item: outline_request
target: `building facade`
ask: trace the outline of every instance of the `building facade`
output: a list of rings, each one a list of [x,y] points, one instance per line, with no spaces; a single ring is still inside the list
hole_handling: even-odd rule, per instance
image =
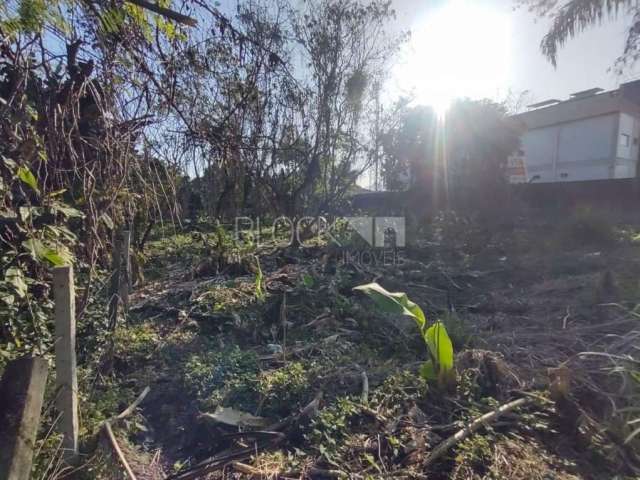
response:
[[[529,111],[511,117],[521,124],[524,130],[520,152],[511,157],[509,163],[509,174],[511,183],[549,183],[628,179],[637,178],[638,170],[640,127],[640,80],[620,85],[619,89],[605,92],[597,88],[572,94],[568,101],[550,100],[529,106]]]

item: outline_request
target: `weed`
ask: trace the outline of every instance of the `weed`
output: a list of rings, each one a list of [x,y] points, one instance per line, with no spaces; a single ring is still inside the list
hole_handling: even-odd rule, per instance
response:
[[[310,289],[314,288],[315,282],[314,277],[308,273],[304,273],[302,277],[302,282],[305,288]]]
[[[148,359],[152,354],[156,348],[159,339],[151,324],[146,323],[126,328],[120,328],[115,331],[114,336],[114,354],[118,357],[124,358],[129,356],[128,361]]]
[[[372,405],[382,405],[388,408],[394,408],[401,404],[422,399],[428,390],[428,386],[425,379],[408,371],[402,371],[386,378],[382,385],[374,391],[371,402]]]
[[[135,397],[134,391],[130,388],[124,387],[111,379],[105,379],[103,384],[99,386],[96,390],[89,395],[84,395],[81,390],[79,395],[80,405],[79,411],[82,413],[80,435],[83,437],[94,434],[103,422],[107,419],[119,413],[131,403]]]
[[[484,470],[484,465],[490,463],[493,452],[492,446],[495,440],[492,436],[484,434],[486,435],[475,435],[468,438],[463,441],[457,446],[458,454],[456,457],[456,463],[460,464],[465,463],[469,464],[476,472]]]
[[[260,375],[257,388],[264,402],[264,410],[265,414],[269,414],[273,413],[286,415],[293,409],[300,405],[309,387],[309,375],[303,364],[299,362],[292,362],[283,368],[268,372],[264,372]]]
[[[361,412],[361,407],[348,398],[342,396],[333,404],[321,410],[311,422],[310,431],[305,437],[310,443],[316,447],[327,462],[335,464],[339,456],[350,428],[350,419]]]
[[[256,301],[256,283],[248,281],[234,281],[223,284],[217,284],[209,287],[195,298],[200,310],[204,313],[214,312],[219,313],[233,312]]]
[[[246,374],[255,375],[258,371],[257,358],[253,352],[243,351],[236,347],[222,351],[210,351],[203,354],[193,354],[185,364],[183,381],[187,390],[200,399],[204,399],[213,394],[216,390],[220,390],[233,380],[238,380],[241,375]]]
[[[384,312],[405,315],[413,318],[418,326],[420,335],[427,347],[430,359],[421,366],[421,376],[430,381],[436,381],[441,388],[451,389],[455,384],[455,378],[453,346],[444,323],[437,321],[429,327],[423,311],[418,305],[408,299],[407,295],[401,292],[391,293],[376,283],[366,284],[353,289],[361,291],[371,297],[379,308]]]

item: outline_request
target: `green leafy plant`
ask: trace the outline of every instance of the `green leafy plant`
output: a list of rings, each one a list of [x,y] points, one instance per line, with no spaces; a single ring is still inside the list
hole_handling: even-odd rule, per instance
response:
[[[452,343],[445,326],[440,320],[428,326],[426,318],[421,308],[409,299],[405,292],[389,292],[377,283],[371,283],[353,288],[362,292],[372,298],[380,310],[386,313],[400,314],[408,316],[414,319],[419,329],[420,334],[427,347],[430,359],[422,365],[420,372],[422,377],[429,381],[435,382],[442,387],[449,387],[455,384],[454,355]]]
[[[302,277],[302,282],[305,288],[310,289],[314,287],[315,283],[314,277],[307,273],[304,273]]]
[[[17,177],[23,182],[31,187],[34,191],[39,192],[39,191],[36,179],[28,167],[24,166],[19,166],[16,172]]]
[[[3,326],[0,336],[3,341],[0,351],[0,370],[4,362],[23,355],[49,351],[53,341],[51,320],[53,304],[50,293],[50,268],[74,263],[74,248],[78,241],[72,230],[78,227],[79,220],[84,214],[68,204],[62,197],[64,190],[46,192],[27,164],[21,165],[0,151],[0,222],[3,227],[3,247],[0,252],[0,320]]]
[[[256,262],[256,266],[255,289],[255,293],[256,297],[260,300],[264,299],[265,293],[264,294],[263,284],[264,276],[262,271],[260,262],[259,258],[256,254],[254,257]]]

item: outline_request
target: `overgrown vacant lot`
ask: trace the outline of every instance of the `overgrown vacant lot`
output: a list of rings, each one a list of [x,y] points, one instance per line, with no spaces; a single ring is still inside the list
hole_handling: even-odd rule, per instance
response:
[[[197,267],[212,257],[213,232],[159,235],[147,251],[148,281],[135,290],[127,322],[98,348],[86,347],[81,363],[87,375],[81,378],[83,439],[90,442],[103,420],[123,410],[147,385],[151,389],[135,414],[114,431],[125,457],[138,478],[278,478],[481,478],[542,479],[631,478],[637,466],[635,430],[637,414],[637,335],[640,259],[635,226],[629,223],[613,225],[589,211],[560,222],[519,218],[510,226],[490,229],[452,216],[441,218],[419,232],[415,245],[400,253],[399,261],[389,265],[344,263],[344,253],[328,245],[297,249],[262,248],[259,274],[253,255],[220,266],[218,275]],[[375,280],[390,291],[402,291],[423,308],[428,321],[443,320],[456,351],[457,386],[448,389],[423,379],[418,371],[428,352],[411,317],[380,313],[367,297],[352,288]],[[515,399],[526,399],[522,407],[511,410],[445,450],[439,458],[430,457],[437,446],[475,419]],[[100,444],[78,473],[86,478],[122,478],[120,465],[108,446]],[[55,444],[51,434],[38,460],[43,472],[54,453],[46,446]],[[225,256],[235,248],[229,239]]]
[[[640,479],[639,327],[640,308],[640,233],[638,165],[640,85],[635,71],[640,54],[640,2],[628,0],[510,0],[506,3],[471,0],[0,0],[0,480],[126,480],[387,478],[446,479]],[[585,29],[608,22],[575,51],[582,56],[550,76],[526,45],[533,45],[556,67],[560,48]],[[550,28],[543,38],[531,19],[543,18]],[[604,79],[596,74],[609,66],[621,75]],[[290,238],[285,224],[298,226],[301,237]],[[367,244],[366,225],[375,236],[378,249]],[[576,206],[583,203],[604,208],[602,212]]]

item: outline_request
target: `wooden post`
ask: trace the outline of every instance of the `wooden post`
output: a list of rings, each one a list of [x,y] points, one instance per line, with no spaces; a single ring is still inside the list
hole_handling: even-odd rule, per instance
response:
[[[41,414],[48,370],[47,362],[43,358],[35,357],[25,357],[8,363],[0,384],[0,478],[7,480],[28,480],[30,476],[33,452]]]
[[[130,251],[131,233],[129,230],[122,231],[121,246],[122,260],[120,272],[121,272],[120,287],[119,293],[123,307],[123,311],[126,315],[128,311],[129,301],[129,296],[131,277]]]
[[[53,283],[55,306],[55,328],[56,334],[55,351],[56,385],[58,394],[56,398],[56,406],[61,415],[59,426],[60,430],[64,437],[63,442],[63,447],[65,451],[65,458],[69,463],[74,460],[78,452],[78,423],[77,400],[77,381],[75,339],[76,334],[75,303],[73,271],[72,266],[62,266],[53,269]]]
[[[112,271],[109,292],[109,309],[108,313],[109,321],[109,329],[114,330],[117,324],[120,301],[121,290],[120,287],[120,279],[121,259],[122,255],[121,250],[121,234],[119,229],[114,235],[113,241],[112,264]]]

